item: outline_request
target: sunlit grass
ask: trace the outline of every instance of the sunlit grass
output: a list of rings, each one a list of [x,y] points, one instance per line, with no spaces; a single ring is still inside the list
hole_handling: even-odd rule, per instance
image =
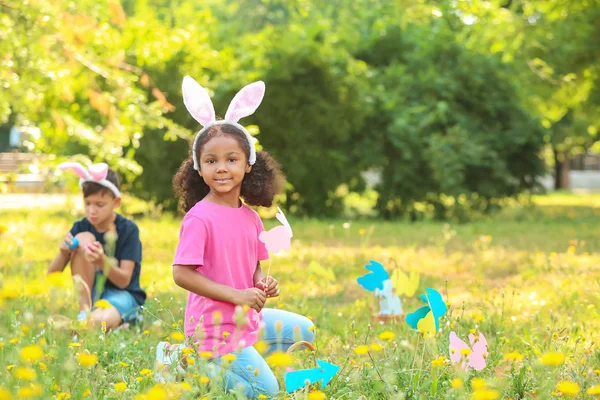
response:
[[[536,207],[513,206],[492,217],[463,225],[426,222],[415,224],[368,221],[342,221],[290,220],[294,229],[293,250],[289,256],[275,257],[270,272],[281,281],[282,296],[269,304],[310,316],[317,325],[317,357],[342,366],[342,371],[324,391],[328,398],[422,398],[550,398],[574,394],[582,398],[595,385],[600,385],[600,323],[598,294],[600,274],[600,195],[535,197]],[[217,385],[208,385],[201,369],[202,356],[190,371],[184,383],[174,383],[168,387],[156,387],[152,379],[156,343],[181,330],[186,294],[171,281],[171,263],[177,240],[180,217],[138,218],[144,249],[142,283],[150,295],[143,323],[125,331],[108,334],[80,330],[75,340],[70,329],[62,329],[58,315],[74,318],[78,310],[68,275],[49,288],[44,269],[57,250],[59,241],[78,215],[74,204],[67,211],[47,210],[0,211],[0,224],[6,228],[0,237],[1,314],[0,321],[0,386],[15,396],[41,393],[41,398],[127,398],[146,392],[150,396],[169,391],[174,398],[226,398]],[[426,340],[403,323],[381,326],[370,320],[377,307],[374,296],[356,284],[356,278],[365,272],[363,265],[373,259],[383,263],[388,270],[397,267],[421,272],[420,294],[428,286],[440,291],[451,307],[436,338]],[[488,367],[479,373],[466,373],[443,361],[448,357],[448,334],[452,330],[465,339],[471,329],[484,333],[489,345]],[[314,368],[311,354],[295,355],[295,368]],[[411,312],[422,304],[415,298],[402,298],[404,309]],[[36,349],[23,350],[32,344],[41,347],[43,355],[39,361]],[[85,358],[86,353],[97,355],[97,364]],[[268,229],[276,222],[270,219],[264,223]]]

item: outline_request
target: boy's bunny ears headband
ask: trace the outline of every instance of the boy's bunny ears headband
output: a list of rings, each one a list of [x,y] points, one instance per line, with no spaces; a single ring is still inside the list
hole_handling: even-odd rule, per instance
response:
[[[197,134],[194,141],[192,152],[195,170],[199,170],[199,164],[197,154],[197,145],[200,137],[211,127],[217,125],[226,124],[233,125],[244,133],[250,147],[249,164],[252,165],[256,162],[256,152],[254,146],[252,137],[244,127],[237,122],[242,118],[248,116],[254,113],[260,104],[264,96],[265,90],[265,84],[261,80],[250,84],[241,89],[235,96],[228,107],[224,120],[216,120],[214,108],[211,100],[206,90],[191,77],[185,75],[182,85],[183,98],[185,106],[190,113],[203,127]]]
[[[111,182],[106,179],[108,172],[108,165],[105,163],[93,164],[86,170],[84,166],[77,162],[64,162],[57,167],[62,170],[73,170],[80,178],[80,187],[86,182],[93,182],[101,185],[111,190],[115,197],[120,198],[121,196],[119,189]]]

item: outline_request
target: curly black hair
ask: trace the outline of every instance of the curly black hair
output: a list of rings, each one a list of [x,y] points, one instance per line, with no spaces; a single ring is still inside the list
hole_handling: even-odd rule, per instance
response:
[[[116,196],[112,191],[106,187],[100,184],[93,182],[88,181],[83,183],[82,188],[84,198],[97,193],[110,194],[114,199]],[[119,189],[120,187],[120,178],[118,174],[112,169],[108,169],[106,180],[112,183]]]
[[[282,191],[285,179],[278,162],[268,153],[264,151],[256,152],[256,161],[250,172],[246,174],[243,180],[240,194],[247,205],[270,207],[275,196]],[[194,168],[192,154],[183,161],[173,179],[174,193],[179,197],[180,205],[185,212],[189,211],[197,202],[201,200],[210,192],[210,188]],[[235,126],[227,124],[211,126],[198,141],[197,155],[199,159],[203,147],[210,139],[220,136],[228,136],[233,138],[240,144],[248,159],[250,154],[250,146],[244,133]]]

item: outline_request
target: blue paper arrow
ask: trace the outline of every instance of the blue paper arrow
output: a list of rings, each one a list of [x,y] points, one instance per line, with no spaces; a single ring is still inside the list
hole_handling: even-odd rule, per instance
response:
[[[284,379],[287,393],[291,393],[308,385],[321,381],[321,389],[330,382],[340,369],[340,367],[330,363],[317,359],[316,361],[319,366],[320,367],[309,369],[289,372],[285,374]]]
[[[372,272],[358,278],[357,277],[357,282],[364,288],[369,291],[374,291],[375,289],[384,290],[384,281],[389,280],[389,275],[383,266],[383,265],[375,261],[371,260],[369,264],[364,267]]]

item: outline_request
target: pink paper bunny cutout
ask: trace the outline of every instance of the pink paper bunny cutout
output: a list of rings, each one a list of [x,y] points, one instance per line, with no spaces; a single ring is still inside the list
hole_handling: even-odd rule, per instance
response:
[[[486,359],[488,351],[488,347],[487,342],[483,334],[479,333],[478,341],[473,334],[469,334],[469,339],[471,347],[459,338],[454,331],[452,331],[449,338],[450,342],[449,346],[450,358],[453,364],[461,362],[461,367],[466,371],[470,367],[480,372],[486,365]],[[466,356],[461,354],[461,349],[469,349],[472,351]]]
[[[290,251],[291,239],[294,236],[290,225],[281,209],[278,206],[278,213],[275,215],[279,222],[283,224],[266,231],[261,232],[259,236],[259,240],[264,243],[268,251],[274,254],[278,254],[281,250]]]

